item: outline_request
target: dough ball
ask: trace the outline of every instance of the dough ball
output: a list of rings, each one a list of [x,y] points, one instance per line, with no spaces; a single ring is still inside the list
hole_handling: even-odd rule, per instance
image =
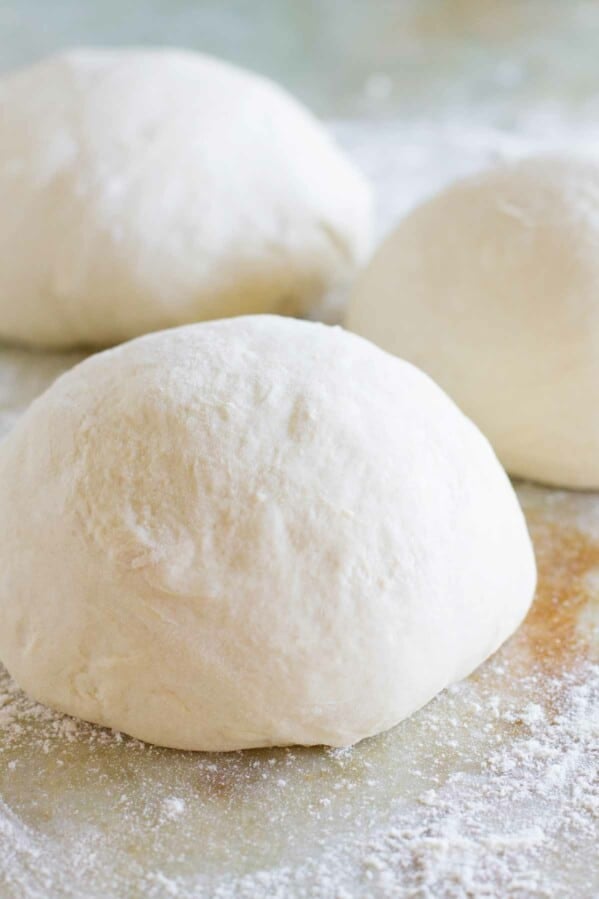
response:
[[[308,112],[271,82],[213,59],[189,52],[169,50],[77,50],[57,56],[0,79],[0,337],[42,346],[107,345],[153,330],[198,320],[254,312],[302,313],[330,289],[347,279],[370,247],[370,192],[365,182]]]
[[[0,656],[13,676],[33,697],[58,709],[162,745],[191,749],[222,750],[285,744],[347,745],[394,725],[479,664],[517,627],[531,602],[536,570],[524,520],[510,483],[485,439],[431,380],[415,368],[340,328],[270,316],[256,316],[196,325],[148,336],[90,358],[63,376],[32,406],[0,446]]]
[[[456,183],[410,213],[384,243],[356,286],[347,318],[349,328],[421,367],[439,383],[487,436],[511,474],[562,486],[599,488],[599,416],[594,412],[599,395],[599,166],[590,160],[546,156],[506,164]]]

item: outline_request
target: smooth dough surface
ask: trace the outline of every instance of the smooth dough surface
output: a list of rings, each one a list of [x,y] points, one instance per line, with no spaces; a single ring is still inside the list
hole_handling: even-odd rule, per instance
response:
[[[175,50],[82,50],[68,51],[0,79],[0,338],[41,346],[108,345],[163,327],[251,312],[301,313],[349,277],[370,248],[370,189],[311,114],[272,82],[206,56]]]
[[[0,447],[0,656],[16,680],[35,698],[61,710],[166,746],[210,750],[293,744],[347,745],[395,725],[449,684],[467,675],[510,635],[528,610],[535,584],[535,562],[523,517],[512,487],[486,440],[432,381],[420,371],[342,329],[280,317],[252,316],[190,326],[150,335],[89,358],[62,377],[32,405]]]
[[[421,367],[436,380],[488,437],[502,462],[512,474],[552,484],[580,488],[599,488],[599,417],[595,412],[599,389],[599,166],[592,160],[554,156],[510,162],[456,183],[411,212],[385,241],[355,287],[347,318],[348,328]]]

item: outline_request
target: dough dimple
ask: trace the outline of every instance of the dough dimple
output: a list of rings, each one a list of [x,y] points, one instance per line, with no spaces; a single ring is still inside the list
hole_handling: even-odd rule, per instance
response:
[[[535,579],[534,558],[523,517],[508,480],[485,439],[425,374],[341,329],[268,315],[195,325],[151,335],[90,358],[60,378],[27,412],[0,448],[0,656],[18,682],[36,698],[62,710],[167,746],[212,750],[299,743],[345,745],[392,726],[484,660],[516,628],[531,602]]]
[[[171,325],[252,312],[304,313],[328,291],[346,281],[370,249],[370,191],[366,183],[307,110],[269,81],[209,57],[177,50],[86,50],[66,52],[0,79],[0,195],[4,212],[0,217],[0,337],[40,346],[107,345]]]

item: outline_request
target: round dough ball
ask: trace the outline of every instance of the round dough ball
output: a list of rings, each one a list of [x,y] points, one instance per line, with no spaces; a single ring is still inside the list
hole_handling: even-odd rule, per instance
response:
[[[199,320],[253,312],[303,313],[329,289],[346,280],[368,251],[370,240],[370,192],[368,186],[311,115],[273,83],[219,61],[189,52],[166,50],[78,50],[57,56],[0,79],[0,337],[42,346],[109,345],[149,331]]]
[[[530,605],[536,570],[523,516],[509,482],[486,440],[424,373],[339,328],[277,317],[255,316],[191,326],[145,337],[88,359],[63,376],[32,406],[0,447],[0,656],[13,676],[33,697],[58,709],[162,745],[189,749],[222,750],[285,744],[347,745],[394,725],[479,664],[516,628]]]
[[[557,485],[599,489],[599,417],[594,413],[599,394],[599,166],[590,160],[546,156],[509,163],[458,182],[414,210],[385,241],[356,286],[347,317],[347,327],[421,367],[441,385],[490,440],[502,462],[512,474]]]

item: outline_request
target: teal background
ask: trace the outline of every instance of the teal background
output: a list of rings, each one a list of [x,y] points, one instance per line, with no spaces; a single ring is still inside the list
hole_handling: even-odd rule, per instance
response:
[[[591,118],[599,108],[599,3],[576,0],[279,0],[147,0],[140,2],[105,0],[0,0],[0,68],[7,68],[72,44],[178,44],[218,55],[278,79],[319,113],[328,117],[444,117],[466,110],[473,116],[507,128],[526,115],[548,112]]]

